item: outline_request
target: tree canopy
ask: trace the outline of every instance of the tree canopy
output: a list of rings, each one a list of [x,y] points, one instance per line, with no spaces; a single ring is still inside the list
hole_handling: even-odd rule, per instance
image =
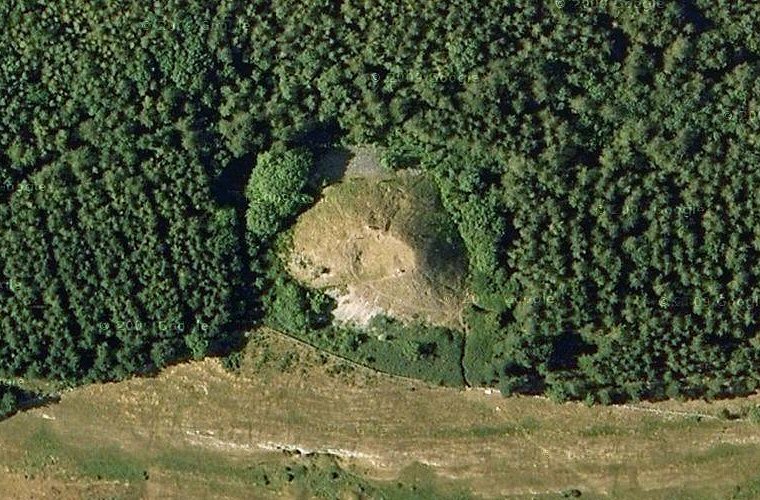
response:
[[[207,355],[236,330],[261,319],[261,299],[276,282],[264,278],[270,241],[310,200],[305,180],[310,154],[293,146],[326,129],[342,143],[374,142],[384,147],[388,165],[421,167],[431,173],[468,249],[474,299],[464,346],[465,371],[471,384],[498,384],[506,391],[544,391],[559,398],[584,397],[605,402],[624,398],[741,393],[758,387],[758,277],[760,273],[760,171],[758,167],[760,8],[748,3],[714,0],[679,2],[478,2],[436,2],[170,1],[146,9],[144,3],[9,0],[0,9],[0,375],[32,375],[75,381],[118,378],[186,357]],[[222,195],[246,187],[247,198]]]

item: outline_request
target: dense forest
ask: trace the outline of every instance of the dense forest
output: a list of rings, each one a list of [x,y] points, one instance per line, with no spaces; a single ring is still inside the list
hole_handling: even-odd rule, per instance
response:
[[[760,135],[760,6],[727,0],[450,2],[238,0],[145,3],[7,0],[0,7],[0,377],[43,377],[75,383],[116,378],[153,370],[174,361],[228,350],[239,343],[240,332],[264,321],[320,338],[329,335],[329,301],[284,277],[271,251],[276,235],[320,194],[310,179],[314,153],[332,144],[376,143],[384,148],[387,166],[424,168],[433,178],[468,250],[474,303],[468,312],[463,354],[464,374],[470,384],[499,385],[503,392],[544,392],[555,397],[610,402],[627,398],[737,394],[757,389],[759,373]]]

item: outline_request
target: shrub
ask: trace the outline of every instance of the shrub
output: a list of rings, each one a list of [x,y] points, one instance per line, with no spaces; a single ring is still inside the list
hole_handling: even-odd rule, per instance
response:
[[[277,150],[264,152],[259,155],[249,181],[246,192],[249,203],[247,213],[247,227],[258,240],[266,240],[272,238],[282,226],[312,199],[304,193],[313,159],[307,152],[290,150],[284,151]]]

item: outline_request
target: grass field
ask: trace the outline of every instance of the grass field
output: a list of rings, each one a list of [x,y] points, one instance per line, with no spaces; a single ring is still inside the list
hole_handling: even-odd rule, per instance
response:
[[[724,416],[738,415],[758,398],[712,402],[668,402],[620,407],[588,407],[577,403],[557,405],[539,397],[503,398],[497,393],[426,386],[420,382],[381,375],[320,353],[273,332],[264,330],[253,333],[238,373],[229,373],[214,359],[171,367],[156,377],[87,386],[63,394],[61,403],[24,412],[0,423],[0,497],[7,498],[558,498],[580,492],[584,498],[757,498],[760,492],[760,426],[748,420]]]

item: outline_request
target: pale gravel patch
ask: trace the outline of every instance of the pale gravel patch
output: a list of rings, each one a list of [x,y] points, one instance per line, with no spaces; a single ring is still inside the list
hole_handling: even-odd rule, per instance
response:
[[[332,311],[334,320],[338,324],[345,324],[366,327],[375,316],[388,314],[388,312],[377,304],[377,300],[372,301],[358,293],[355,287],[349,285],[344,293],[338,289],[332,289],[325,292],[336,300],[336,308]]]
[[[300,445],[267,441],[251,444],[222,440],[215,437],[213,431],[186,430],[185,433],[188,437],[187,441],[192,445],[201,446],[223,451],[244,451],[253,452],[261,450],[266,451],[279,451],[296,452],[303,455],[320,454],[325,454],[347,459],[361,460],[367,462],[376,467],[385,468],[389,465],[381,460],[379,456],[355,450],[350,450],[342,448],[332,448],[328,447],[310,448]]]
[[[679,411],[667,410],[628,405],[620,405],[617,407],[629,410],[653,413],[661,416],[690,418],[691,417],[697,417],[705,419],[717,420],[721,420],[721,418],[716,416],[697,412]],[[732,421],[746,421],[746,419],[735,419]]]

